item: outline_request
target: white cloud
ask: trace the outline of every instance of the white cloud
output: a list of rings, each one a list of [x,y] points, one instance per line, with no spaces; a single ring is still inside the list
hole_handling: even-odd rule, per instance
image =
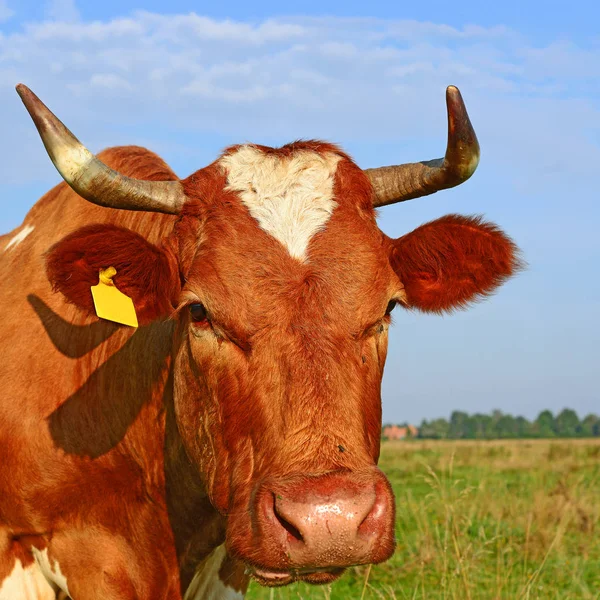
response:
[[[75,0],[48,0],[46,6],[46,13],[50,20],[68,22],[74,22],[79,21],[80,17],[79,9],[78,11]]]
[[[4,22],[10,19],[16,12],[10,8],[6,0],[0,0],[0,23]]]
[[[203,42],[233,42],[245,45],[260,45],[272,42],[286,42],[305,35],[306,31],[304,27],[298,24],[267,20],[257,25],[241,22],[226,20],[219,21],[193,13],[185,15],[163,15],[140,11],[135,18],[145,23],[158,39],[167,40],[177,44],[181,42],[181,36],[186,40],[193,39]]]
[[[148,124],[147,138],[152,139],[152,124],[160,124],[163,133],[183,131],[213,132],[250,140],[283,142],[298,137],[323,137],[338,141],[424,145],[420,140],[435,139],[443,149],[445,125],[443,90],[450,83],[461,86],[482,141],[484,157],[508,168],[514,182],[546,180],[557,164],[563,172],[580,175],[583,163],[600,158],[599,146],[589,139],[600,123],[598,97],[591,92],[591,78],[600,68],[600,49],[562,40],[539,48],[505,27],[486,28],[474,25],[457,28],[437,23],[359,18],[292,18],[251,22],[217,20],[195,14],[165,15],[143,12],[104,21],[69,22],[80,17],[73,1],[57,0],[49,4],[50,20],[25,25],[21,31],[0,38],[0,106],[3,115],[15,115],[21,128],[27,121],[10,87],[20,79],[29,85],[83,137],[106,145],[103,131]],[[4,147],[0,156],[10,166],[14,154]],[[432,158],[427,155],[410,156],[398,151],[398,159]],[[15,179],[23,175],[16,166],[7,171]]]
[[[94,88],[105,88],[108,90],[120,90],[131,91],[132,88],[130,83],[125,79],[115,74],[109,73],[105,74],[99,73],[92,76],[89,81],[89,85]]]

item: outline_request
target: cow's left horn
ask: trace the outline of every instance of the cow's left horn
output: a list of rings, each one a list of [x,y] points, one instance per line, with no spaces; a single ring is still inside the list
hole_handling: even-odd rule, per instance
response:
[[[18,84],[16,89],[36,126],[51,160],[63,178],[80,196],[97,205],[118,209],[140,210],[174,214],[179,213],[186,198],[180,181],[147,181],[126,177],[111,169],[91,153],[40,100],[32,91],[23,84]]]
[[[441,159],[364,170],[373,185],[375,194],[374,207],[383,206],[431,194],[440,190],[456,186],[467,180],[474,172],[479,162],[480,150],[478,141],[472,126],[459,90],[453,86],[448,86],[446,94],[448,117],[448,139],[445,157]]]

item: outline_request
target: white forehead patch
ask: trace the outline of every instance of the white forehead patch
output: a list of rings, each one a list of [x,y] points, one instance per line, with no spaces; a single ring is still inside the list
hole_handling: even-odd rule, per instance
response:
[[[219,164],[227,173],[227,190],[235,191],[252,216],[258,221],[260,227],[284,245],[292,257],[305,262],[309,242],[316,233],[323,230],[337,204],[333,198],[334,178],[340,156],[332,152],[319,153],[308,150],[300,150],[286,157],[266,153],[254,146],[241,146],[237,151],[222,158]]]
[[[34,230],[34,226],[28,225],[22,228],[16,235],[12,237],[4,249],[5,251],[17,246]]]

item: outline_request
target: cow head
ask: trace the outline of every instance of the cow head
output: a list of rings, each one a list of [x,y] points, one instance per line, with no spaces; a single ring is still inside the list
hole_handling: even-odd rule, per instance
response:
[[[385,362],[390,313],[397,306],[432,312],[452,311],[490,293],[518,267],[516,247],[498,228],[479,219],[451,215],[429,223],[400,238],[391,240],[377,228],[374,207],[419,196],[461,183],[473,173],[478,157],[478,144],[456,87],[448,89],[449,137],[446,159],[364,171],[336,146],[317,142],[298,142],[276,150],[249,144],[228,149],[216,162],[181,181],[150,182],[129,179],[113,171],[88,152],[27,88],[18,89],[38,128],[51,158],[67,182],[84,198],[104,206],[179,214],[171,235],[158,248],[131,231],[112,225],[91,225],[75,231],[48,252],[48,275],[55,288],[84,310],[93,312],[89,287],[96,283],[100,268],[117,267],[116,287],[133,298],[141,324],[170,317],[176,320],[173,375],[175,411],[180,433],[215,508],[228,517],[227,544],[230,552],[248,564],[259,582],[280,586],[299,578],[316,584],[331,581],[347,566],[386,560],[394,551],[394,500],[389,483],[377,467],[381,421],[380,386]]]

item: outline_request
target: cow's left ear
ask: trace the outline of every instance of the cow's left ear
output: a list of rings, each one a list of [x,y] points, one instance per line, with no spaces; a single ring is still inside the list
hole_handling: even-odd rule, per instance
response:
[[[63,294],[67,300],[89,314],[95,314],[94,306],[90,287],[98,284],[100,270],[113,266],[117,272],[113,279],[115,286],[123,293],[132,298],[140,325],[169,316],[177,302],[180,289],[179,272],[174,254],[164,248],[157,247],[135,232],[118,226],[99,224],[80,228],[57,243],[46,254],[47,276],[54,290]]]
[[[458,308],[462,308],[490,294],[507,279],[523,267],[517,246],[494,224],[485,222],[479,217],[468,217],[457,215],[449,215],[423,225],[402,237],[392,242],[390,261],[392,266],[405,288],[408,307],[413,307],[426,312],[448,312]]]

